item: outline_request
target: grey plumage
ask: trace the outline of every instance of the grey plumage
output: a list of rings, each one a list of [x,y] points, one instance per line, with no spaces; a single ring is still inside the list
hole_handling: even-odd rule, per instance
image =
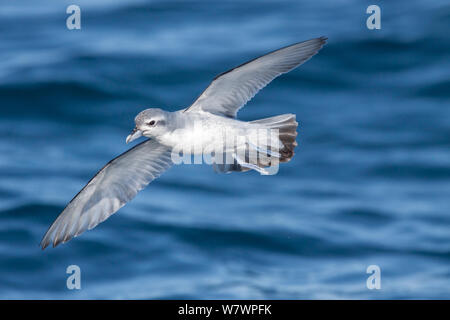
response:
[[[244,152],[244,158],[235,157],[235,162],[230,164],[212,163],[217,172],[245,171],[253,169],[263,173],[265,167],[270,166],[272,161],[288,162],[294,154],[297,123],[294,114],[287,114],[246,122],[235,119],[238,110],[244,106],[257,92],[278,76],[289,71],[305,62],[318,52],[326,42],[325,36],[285,47],[250,61],[217,76],[190,107],[174,112],[169,112],[155,108],[142,111],[135,119],[135,128],[127,138],[127,143],[136,139],[143,135],[153,139],[144,141],[111,161],[92,178],[88,183],[70,202],[49,228],[41,242],[43,250],[52,243],[54,247],[79,235],[86,230],[93,228],[113,214],[133,198],[142,189],[172,165],[171,152],[179,145],[191,147],[200,142],[202,146],[214,144],[219,136],[219,140],[225,130],[237,136],[250,137],[257,129],[278,129],[277,144],[282,143],[279,150],[270,144],[260,147],[248,142],[234,146],[247,152],[256,148],[266,154],[266,158],[251,160]]]
[[[284,73],[288,72],[302,64],[308,60],[320,50],[326,42],[327,37],[320,37],[291,45],[277,50],[252,60],[225,72],[217,76],[191,106],[185,110],[190,111],[201,110],[229,117],[236,117],[237,111],[241,108],[263,88],[274,79]]]
[[[85,231],[94,227],[105,220],[138,194],[137,193],[171,166],[170,149],[154,140],[146,140],[111,161],[93,177],[90,181],[71,201],[50,227],[41,242],[43,250],[50,244],[57,245],[62,242],[66,242]]]

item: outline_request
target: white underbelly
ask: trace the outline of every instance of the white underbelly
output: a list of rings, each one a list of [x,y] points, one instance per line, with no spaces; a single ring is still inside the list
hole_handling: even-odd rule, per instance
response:
[[[236,136],[245,135],[245,130],[231,127],[215,126],[195,126],[192,128],[182,129],[178,129],[171,133],[170,136],[164,137],[164,143],[178,149],[189,150],[191,154],[202,154],[206,150],[218,148],[226,145],[228,140],[228,145],[234,144],[231,142]]]

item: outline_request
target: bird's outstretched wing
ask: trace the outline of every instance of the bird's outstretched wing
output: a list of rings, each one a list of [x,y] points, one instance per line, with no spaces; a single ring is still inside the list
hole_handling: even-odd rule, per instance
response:
[[[297,67],[309,59],[319,51],[325,43],[327,39],[326,37],[320,37],[288,46],[259,57],[221,74],[216,77],[191,106],[184,110],[185,112],[200,111],[204,111],[228,117],[235,117],[238,110],[244,106],[260,90],[281,74],[286,73]]]
[[[146,140],[112,160],[92,178],[89,182],[71,201],[50,227],[40,244],[44,250],[51,242],[55,246],[62,242],[66,242],[85,231],[94,227],[105,220],[132,199],[142,189],[163,172],[170,167],[172,163],[169,149],[153,140]]]

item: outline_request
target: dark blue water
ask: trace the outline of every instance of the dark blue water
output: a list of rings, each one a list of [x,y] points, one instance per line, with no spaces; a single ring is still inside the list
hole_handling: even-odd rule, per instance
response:
[[[0,298],[72,298],[202,298],[311,299],[450,298],[450,58],[450,7],[447,1],[375,1],[382,9],[382,29],[371,31],[365,27],[367,1],[223,1],[219,3],[174,1],[75,1],[82,9],[82,30],[69,31],[66,27],[66,8],[72,1],[0,1]],[[133,117],[146,106],[175,110],[190,104],[216,74],[268,51],[323,34],[330,38],[325,48],[304,66],[274,81],[241,111],[238,117],[247,120],[294,112],[299,122],[299,146],[293,161],[282,166],[276,176],[262,176],[254,172],[218,176],[207,166],[175,166],[110,219],[67,244],[41,251],[38,244],[49,225],[91,176],[109,160],[128,148],[124,139],[134,126]],[[66,289],[66,268],[75,263],[82,271],[81,290]],[[381,270],[381,290],[366,289],[366,267],[377,264]]]

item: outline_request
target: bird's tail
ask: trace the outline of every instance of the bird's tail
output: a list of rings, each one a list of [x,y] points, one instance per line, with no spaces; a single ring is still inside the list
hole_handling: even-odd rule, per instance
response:
[[[277,129],[279,133],[279,139],[282,145],[279,150],[280,156],[279,162],[289,162],[294,155],[294,150],[297,145],[296,139],[297,135],[297,129],[298,123],[296,122],[296,118],[295,114],[284,114],[277,116],[252,121],[249,123],[263,125],[270,129]]]
[[[264,168],[273,167],[278,171],[278,162],[289,162],[294,154],[294,149],[297,145],[296,138],[297,134],[296,130],[298,125],[293,114],[286,114],[257,120],[249,122],[258,131],[263,128],[262,132],[267,132],[267,128],[269,130],[268,137],[271,139],[258,139],[258,143],[250,142],[237,146],[238,154],[233,153],[234,163],[223,164],[214,163],[213,167],[216,172],[226,173],[233,172],[241,172],[253,169],[263,174],[274,174]],[[259,152],[257,157],[250,157],[251,150]]]

